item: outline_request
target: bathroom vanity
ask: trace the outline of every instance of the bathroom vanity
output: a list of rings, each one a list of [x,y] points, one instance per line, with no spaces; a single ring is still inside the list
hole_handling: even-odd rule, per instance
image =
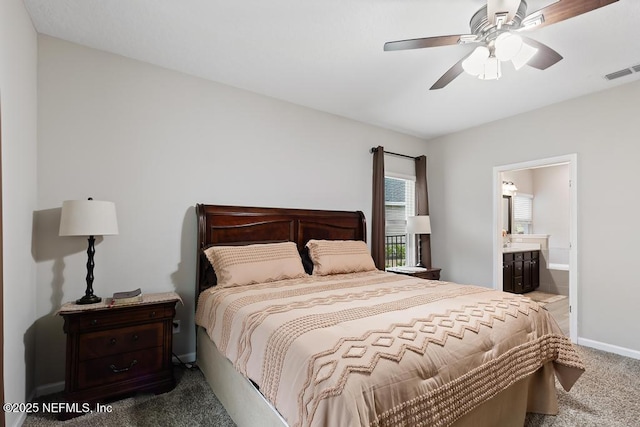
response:
[[[540,281],[540,249],[529,250],[520,246],[521,247],[505,248],[503,251],[503,291],[520,294],[532,291],[539,287]]]

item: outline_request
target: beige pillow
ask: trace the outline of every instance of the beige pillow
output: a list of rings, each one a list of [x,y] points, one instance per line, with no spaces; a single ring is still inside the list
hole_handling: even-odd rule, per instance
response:
[[[309,251],[309,255],[314,264],[313,275],[325,275],[358,272],[376,270],[375,265],[365,241],[341,240],[310,240],[307,244]]]
[[[306,276],[296,244],[292,242],[283,242],[281,243],[257,244],[242,246],[214,246],[207,248],[204,252],[214,269],[217,279],[217,286],[227,287],[275,281]]]

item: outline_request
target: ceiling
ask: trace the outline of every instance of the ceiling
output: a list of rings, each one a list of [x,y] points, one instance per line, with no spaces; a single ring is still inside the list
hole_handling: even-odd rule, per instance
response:
[[[527,66],[518,71],[504,64],[502,79],[495,81],[481,81],[464,73],[442,90],[430,91],[429,87],[456,62],[473,49],[473,45],[460,45],[403,51],[383,52],[383,44],[387,41],[453,34],[467,34],[472,14],[485,4],[485,0],[101,0],[24,0],[38,32],[82,45],[117,54],[341,116],[429,139],[640,79],[640,71],[609,82],[603,75],[640,64],[640,0],[624,0],[559,23],[528,32],[527,36],[549,45],[565,58],[543,72]],[[528,0],[529,13],[550,4],[554,0]]]

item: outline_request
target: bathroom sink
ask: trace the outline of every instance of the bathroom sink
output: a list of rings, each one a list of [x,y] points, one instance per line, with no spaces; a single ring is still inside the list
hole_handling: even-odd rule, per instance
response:
[[[507,253],[525,251],[529,251],[540,250],[541,246],[539,243],[527,243],[513,242],[509,244],[508,243],[508,247],[503,247],[503,253]]]

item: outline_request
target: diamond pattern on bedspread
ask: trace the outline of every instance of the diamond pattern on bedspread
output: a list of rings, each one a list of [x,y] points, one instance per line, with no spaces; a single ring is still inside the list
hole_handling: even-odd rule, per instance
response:
[[[217,346],[241,373],[257,383],[265,397],[277,408],[291,426],[330,425],[447,425],[520,379],[535,371],[549,360],[573,369],[562,386],[570,387],[584,368],[569,340],[563,336],[547,312],[529,298],[480,287],[426,280],[375,271],[273,283],[269,286],[255,285],[245,292],[238,290],[215,290],[200,299],[196,321],[205,327]],[[473,393],[460,392],[473,389]]]
[[[461,340],[465,333],[479,333],[482,327],[492,328],[495,322],[504,322],[508,316],[515,318],[521,315],[528,316],[531,311],[539,312],[540,307],[537,303],[526,300],[527,304],[521,304],[519,296],[509,296],[505,295],[504,299],[495,299],[483,301],[476,305],[465,306],[442,313],[435,313],[421,319],[412,319],[409,323],[395,324],[386,330],[369,330],[360,337],[340,339],[332,349],[314,355],[309,363],[309,374],[303,393],[299,396],[301,416],[312,418],[320,400],[328,396],[336,396],[341,393],[351,373],[372,373],[382,359],[400,362],[408,350],[423,356],[429,345],[444,346],[451,337]],[[351,357],[333,368],[331,377],[327,377],[323,367],[331,360],[338,360],[337,355],[349,353]],[[382,339],[392,344],[383,350],[380,345],[374,345]],[[471,316],[472,311],[478,313],[481,306],[485,311],[483,317]],[[357,356],[350,350],[355,347],[361,350]],[[508,304],[512,298],[517,299],[516,304]],[[306,424],[304,419],[300,419],[302,425]],[[322,375],[322,381],[318,380],[318,375]]]

